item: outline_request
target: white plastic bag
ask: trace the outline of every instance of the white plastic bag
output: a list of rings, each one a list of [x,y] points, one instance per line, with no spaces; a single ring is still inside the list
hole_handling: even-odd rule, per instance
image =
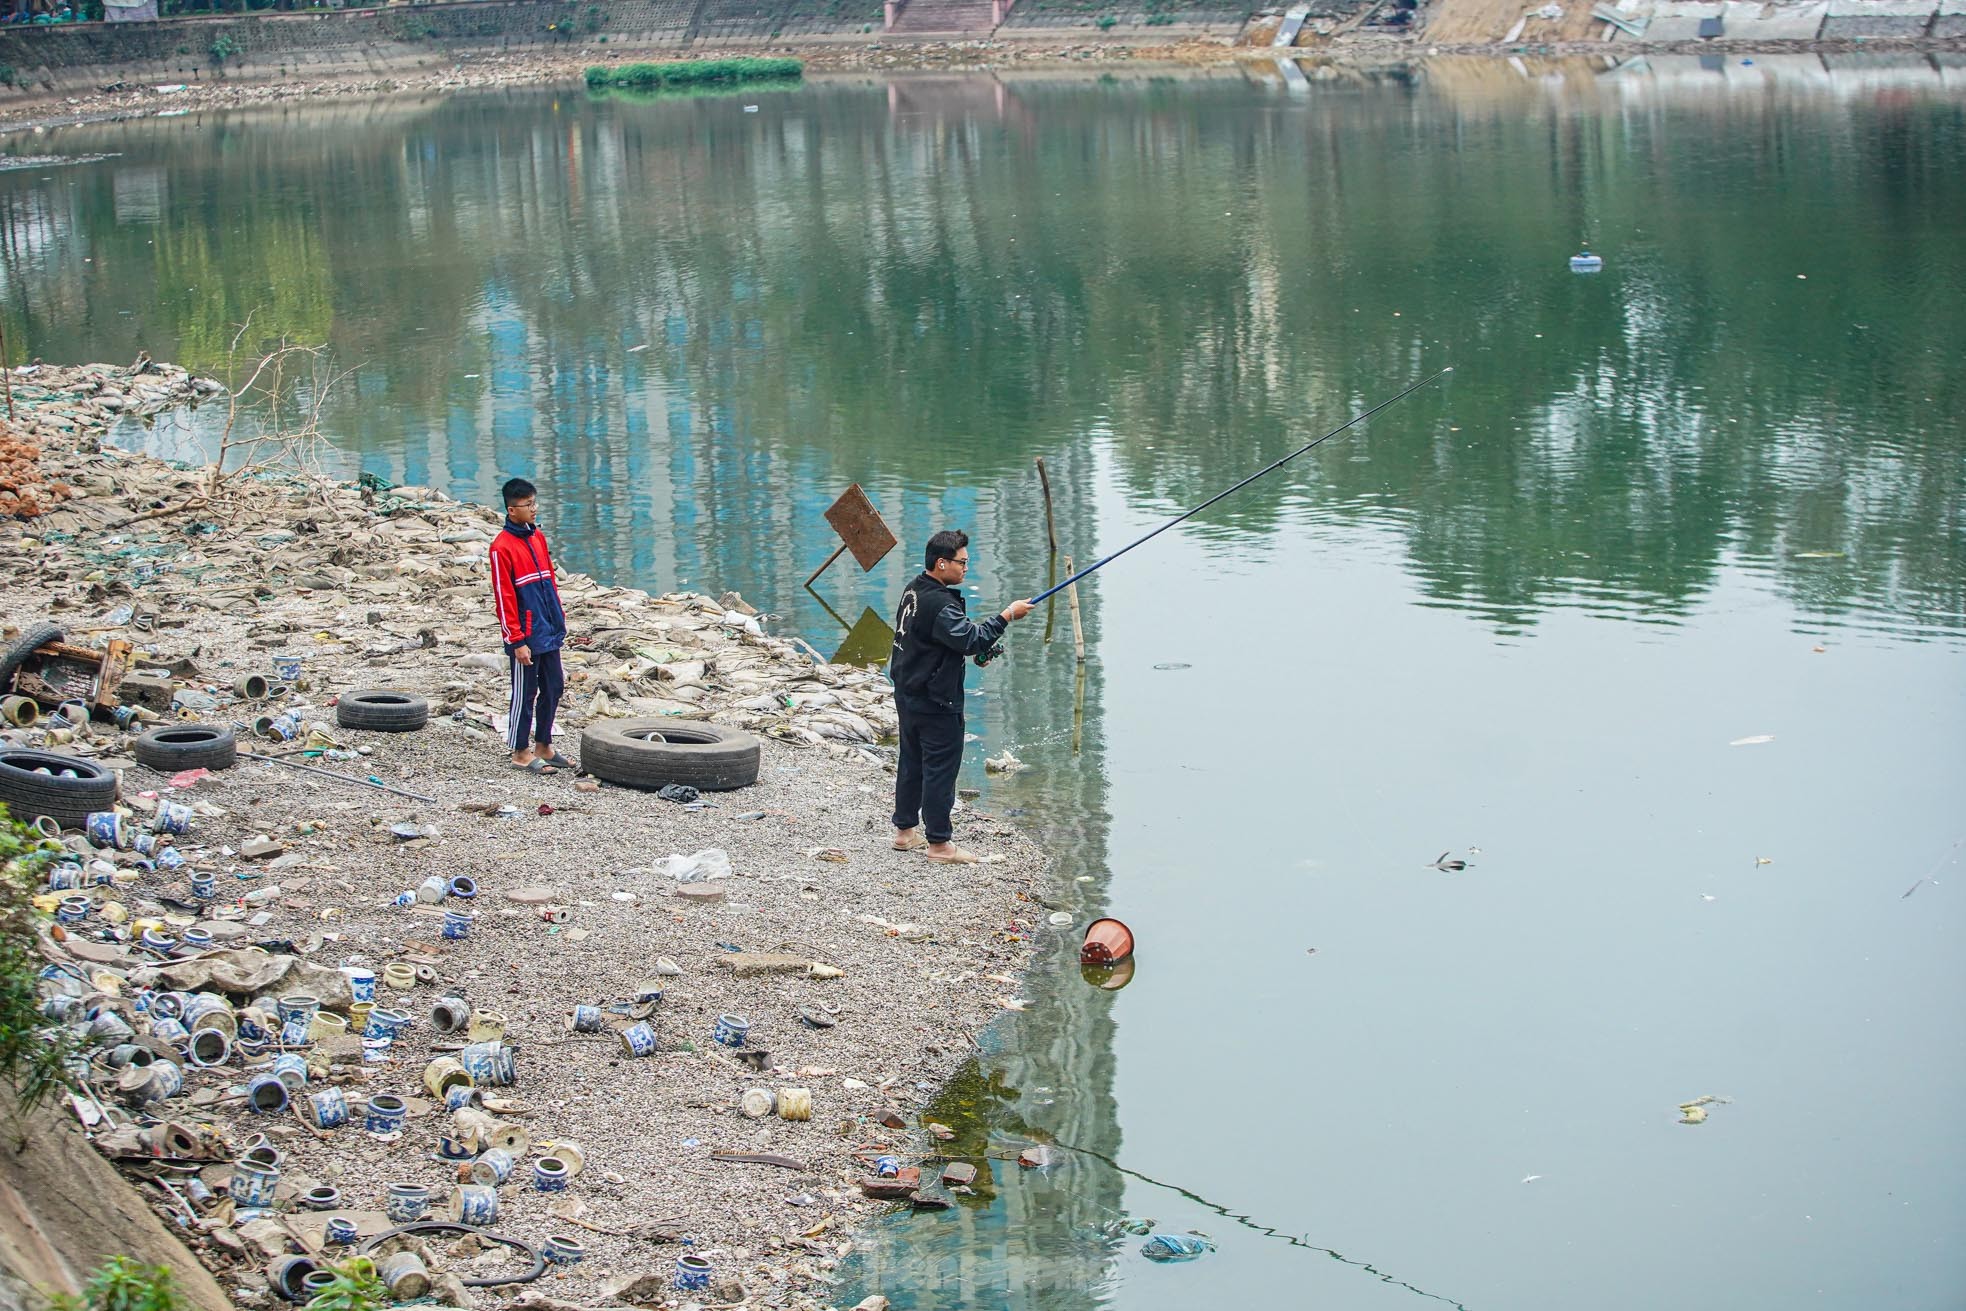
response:
[[[709,848],[689,856],[671,855],[654,866],[657,872],[685,883],[733,877],[729,855],[723,849]]]

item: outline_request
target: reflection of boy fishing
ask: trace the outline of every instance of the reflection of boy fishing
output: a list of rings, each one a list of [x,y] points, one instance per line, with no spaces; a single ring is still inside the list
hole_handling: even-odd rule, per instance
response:
[[[930,537],[925,550],[925,570],[904,589],[894,624],[895,634],[889,666],[899,720],[899,753],[893,821],[895,850],[925,849],[929,859],[945,863],[977,863],[979,857],[953,843],[952,813],[965,729],[962,704],[965,658],[992,649],[1010,623],[1027,616],[1034,606],[1027,600],[1016,600],[999,614],[972,624],[958,588],[967,576],[970,559],[966,533],[947,529]]]

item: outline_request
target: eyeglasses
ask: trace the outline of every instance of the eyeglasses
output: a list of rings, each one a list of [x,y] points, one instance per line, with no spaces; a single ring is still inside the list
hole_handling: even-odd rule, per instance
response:
[[[950,562],[966,569],[970,563],[969,557],[948,557]]]

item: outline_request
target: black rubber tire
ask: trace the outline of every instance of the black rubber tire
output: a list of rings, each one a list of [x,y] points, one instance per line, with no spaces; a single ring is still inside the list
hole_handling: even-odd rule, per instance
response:
[[[754,784],[758,778],[761,749],[760,739],[750,733],[717,724],[668,718],[610,719],[583,729],[581,741],[581,768],[586,772],[614,784],[651,790],[678,783],[705,791],[729,791]]]
[[[51,642],[59,642],[63,636],[62,630],[51,624],[41,624],[28,627],[16,641],[0,651],[0,694],[10,690],[15,673],[39,647]]]
[[[13,818],[25,822],[44,814],[66,828],[82,828],[89,814],[113,809],[118,793],[117,775],[92,762],[75,757],[34,750],[0,748],[0,798]],[[35,771],[73,771],[75,778]]]
[[[378,689],[348,692],[342,695],[337,704],[337,723],[344,728],[389,732],[406,732],[420,730],[427,724],[429,715],[428,703],[424,698],[403,692]]]
[[[138,763],[158,772],[170,774],[189,769],[201,768],[220,770],[231,767],[238,759],[234,730],[228,725],[178,724],[153,729],[139,737],[133,745],[133,754]]]

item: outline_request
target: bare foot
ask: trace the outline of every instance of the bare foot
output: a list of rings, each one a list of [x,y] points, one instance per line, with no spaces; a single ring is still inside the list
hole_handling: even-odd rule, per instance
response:
[[[929,844],[925,853],[931,861],[960,864],[980,863],[982,858],[951,842]]]
[[[523,767],[531,763],[534,758],[533,752],[529,749],[513,753],[511,757],[511,763],[516,767]]]

